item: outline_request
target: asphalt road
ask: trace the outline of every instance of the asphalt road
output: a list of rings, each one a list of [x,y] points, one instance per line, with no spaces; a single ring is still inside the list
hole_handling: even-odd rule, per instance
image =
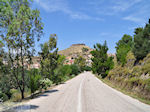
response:
[[[20,108],[26,112],[76,112],[150,112],[150,106],[142,103],[137,100],[125,95],[118,91],[114,89],[113,89],[102,82],[89,72],[85,72],[74,78],[68,81],[67,82],[56,87],[52,90],[47,91],[46,93],[32,100],[31,100],[20,107],[18,109]]]

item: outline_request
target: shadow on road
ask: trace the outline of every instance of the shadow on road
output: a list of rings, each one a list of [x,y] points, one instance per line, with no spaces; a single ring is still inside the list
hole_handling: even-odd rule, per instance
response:
[[[40,94],[36,94],[33,99],[36,99],[37,98],[49,96],[50,93],[58,92],[58,90],[54,89],[52,90],[48,90],[39,95]]]
[[[28,111],[38,108],[40,106],[32,105],[18,105],[20,106],[16,106],[8,110],[2,112],[23,112],[28,110]]]
[[[48,90],[43,93],[51,93],[59,91],[55,89],[53,90]]]

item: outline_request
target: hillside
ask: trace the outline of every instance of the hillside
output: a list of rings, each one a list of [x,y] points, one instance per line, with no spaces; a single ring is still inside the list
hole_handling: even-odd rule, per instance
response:
[[[91,59],[92,55],[89,53],[93,50],[92,49],[84,44],[74,44],[72,45],[68,48],[64,50],[58,52],[58,54],[66,56],[66,59],[65,64],[69,64],[69,65],[74,63],[75,59],[79,57],[80,56],[81,56],[86,59],[87,65],[90,66],[91,66]]]
[[[127,58],[127,64],[126,62],[125,66],[121,66],[116,64],[115,65],[114,69],[112,69],[107,77],[108,80],[114,85],[122,89],[132,93],[132,94],[137,95],[137,96],[145,99],[150,100],[150,54],[146,55],[148,56],[146,57],[137,64],[135,66],[135,60],[136,60],[132,52],[129,52],[126,58]]]
[[[83,48],[87,48],[89,50],[85,53],[88,54],[89,54],[92,49],[84,44],[72,44],[70,47],[64,50],[59,51],[58,53],[67,57],[68,56],[70,56],[74,54],[83,55]]]

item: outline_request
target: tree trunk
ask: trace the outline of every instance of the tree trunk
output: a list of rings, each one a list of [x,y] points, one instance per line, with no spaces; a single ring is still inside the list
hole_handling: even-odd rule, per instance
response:
[[[24,99],[24,90],[25,89],[21,90],[21,98]]]

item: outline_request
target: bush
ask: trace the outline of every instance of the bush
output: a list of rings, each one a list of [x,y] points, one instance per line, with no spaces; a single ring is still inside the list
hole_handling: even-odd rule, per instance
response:
[[[54,72],[55,76],[54,81],[54,83],[58,84],[63,82],[69,79],[70,75],[72,71],[71,67],[69,66],[71,65],[63,65],[65,66],[61,66],[57,68]]]
[[[142,68],[142,72],[145,73],[149,73],[150,75],[150,63],[143,65]]]
[[[150,90],[150,79],[146,79],[148,80],[145,80],[146,84],[146,88],[149,92]]]
[[[71,66],[70,64],[71,70],[72,70],[71,75],[78,75],[80,72],[80,70],[78,66],[74,64],[72,64]]]
[[[91,71],[91,67],[87,66],[85,66],[81,68],[83,72],[84,71]]]
[[[0,90],[0,98],[3,102],[4,101],[8,100],[8,96],[4,93],[3,94]]]
[[[45,89],[45,90],[52,85],[52,81],[47,78],[39,81],[40,83],[40,89]]]
[[[127,60],[126,67],[131,68],[134,66],[136,60],[133,53],[130,51],[129,51],[126,57],[126,62]]]
[[[30,71],[30,75],[29,86],[31,90],[31,93],[33,93],[37,90],[38,90],[40,85],[39,81],[41,78],[41,74],[40,76],[37,69],[34,69]]]

